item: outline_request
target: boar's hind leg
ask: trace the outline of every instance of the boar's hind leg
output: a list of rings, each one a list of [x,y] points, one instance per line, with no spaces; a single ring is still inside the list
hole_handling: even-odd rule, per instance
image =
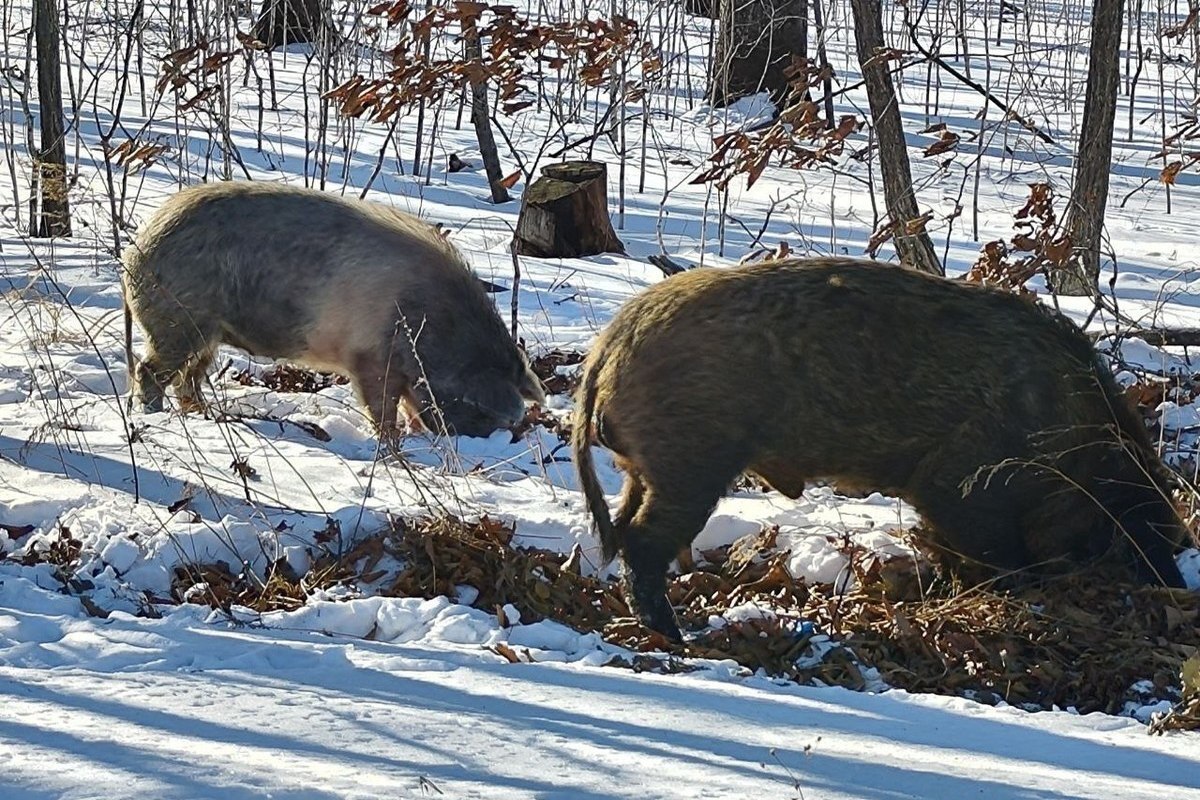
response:
[[[667,599],[665,583],[668,565],[678,554],[681,548],[689,544],[701,530],[723,492],[724,486],[705,492],[694,486],[667,491],[651,484],[645,491],[626,528],[618,533],[622,570],[621,583],[624,596],[633,614],[640,618],[643,624],[677,641],[682,639],[674,612]],[[623,521],[631,507],[628,496],[617,521]]]

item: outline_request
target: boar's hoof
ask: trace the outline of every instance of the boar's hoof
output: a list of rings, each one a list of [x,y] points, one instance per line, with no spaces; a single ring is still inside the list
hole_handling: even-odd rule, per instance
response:
[[[1170,546],[1166,541],[1157,538],[1141,547],[1145,558],[1134,558],[1132,566],[1139,582],[1154,586],[1164,586],[1168,588],[1187,589],[1187,585],[1172,554]]]
[[[632,575],[628,569],[623,569],[621,580],[622,592],[628,603],[632,614],[646,627],[660,633],[673,642],[681,642],[683,638],[674,611],[669,602],[663,587],[659,581],[648,581],[644,578]]]

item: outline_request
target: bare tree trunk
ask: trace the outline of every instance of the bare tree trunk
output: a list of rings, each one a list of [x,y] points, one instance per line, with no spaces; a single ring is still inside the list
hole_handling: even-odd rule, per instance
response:
[[[832,78],[832,69],[829,62],[826,48],[827,32],[822,5],[822,0],[812,0],[812,6],[814,21],[816,29],[817,55],[817,63],[823,74],[822,83],[824,98],[824,105],[827,128],[832,128],[834,124],[834,112]]]
[[[500,165],[497,147],[490,122],[487,91],[487,82],[485,78],[471,79],[472,101],[471,119],[474,126],[490,189],[493,202],[498,204],[510,201],[511,197],[503,183],[504,176]],[[482,67],[482,48],[477,26],[474,19],[463,19],[463,33],[467,58],[475,61]],[[471,72],[475,75],[482,74],[481,68]]]
[[[261,10],[252,30],[252,35],[271,49],[291,43],[313,43],[318,41],[323,18],[323,11],[320,0],[263,0]]]
[[[40,196],[40,212],[37,218],[31,221],[31,233],[39,237],[71,236],[68,193],[60,68],[58,8],[54,0],[35,0],[33,10],[37,58],[40,127],[40,147],[35,159],[36,181]]]
[[[1065,295],[1087,295],[1096,293],[1100,270],[1100,254],[1111,167],[1112,140],[1120,76],[1120,40],[1123,17],[1123,0],[1094,0],[1092,11],[1088,81],[1073,185],[1067,217],[1067,226],[1072,242],[1072,258],[1069,268],[1050,272],[1050,283],[1053,290]]]
[[[893,244],[902,262],[909,266],[927,272],[940,275],[945,272],[929,237],[920,223],[915,224],[918,229],[910,232],[909,225],[920,216],[914,193],[906,144],[895,93],[886,63],[868,63],[884,46],[880,0],[850,0],[854,22],[857,53],[867,91],[879,152],[880,172],[883,180],[885,205],[894,228]]]
[[[714,44],[710,73],[709,99],[715,106],[726,106],[741,97],[768,90],[776,100],[786,95],[789,81],[784,71],[792,64],[792,55],[807,57],[806,1],[802,0],[720,0],[719,31]]]

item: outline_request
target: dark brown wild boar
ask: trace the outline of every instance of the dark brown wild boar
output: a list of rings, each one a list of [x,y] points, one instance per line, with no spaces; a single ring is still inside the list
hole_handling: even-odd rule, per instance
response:
[[[482,287],[456,250],[431,225],[387,206],[269,182],[226,182],[199,185],[174,194],[145,225],[125,257],[126,324],[131,311],[145,329],[149,349],[133,374],[146,411],[162,410],[165,387],[175,384],[184,409],[199,407],[201,386],[218,344],[229,344],[259,356],[290,360],[348,375],[380,431],[393,433],[400,401],[430,429],[441,430],[434,403],[451,433],[480,436],[515,425],[524,415],[524,399],[542,399],[541,388]]]
[[[1085,338],[1070,321],[1008,293],[857,259],[785,260],[733,269],[699,269],[671,277],[629,301],[601,334],[586,360],[575,413],[573,448],[581,483],[607,558],[621,556],[623,594],[645,624],[675,638],[680,634],[664,591],[667,565],[701,530],[717,502],[740,473],[748,470],[788,497],[798,497],[811,478],[876,489],[909,500],[936,533],[936,544],[964,561],[1000,570],[1066,567],[1109,554],[1133,566],[1142,580],[1184,585],[1172,554],[1187,532],[1169,499],[1170,480],[1142,424]],[[613,520],[596,477],[590,447],[593,439],[610,449],[626,475],[620,510]]]

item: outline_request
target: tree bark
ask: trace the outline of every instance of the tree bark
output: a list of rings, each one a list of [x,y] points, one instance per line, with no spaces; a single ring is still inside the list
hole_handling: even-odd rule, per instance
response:
[[[471,119],[475,130],[491,193],[492,201],[497,204],[508,202],[512,199],[503,182],[504,176],[500,165],[496,142],[491,126],[488,107],[487,81],[485,77],[472,77],[470,81],[472,94]],[[466,57],[475,62],[478,68],[469,72],[473,76],[481,76],[485,74],[482,68],[483,58],[481,40],[474,19],[463,19],[463,31]]]
[[[857,55],[862,70],[878,145],[880,170],[883,180],[885,205],[894,228],[893,244],[902,262],[911,267],[942,276],[944,271],[930,238],[923,228],[911,233],[907,226],[920,216],[913,188],[909,158],[895,92],[886,63],[867,64],[884,45],[880,0],[850,0],[854,20]]]
[[[824,74],[822,79],[823,97],[827,129],[832,129],[835,124],[832,81],[832,69],[829,62],[826,48],[827,32],[822,5],[822,0],[812,0],[812,8],[816,31],[817,53],[817,64]]]
[[[607,203],[606,165],[602,162],[586,161],[570,161],[543,167],[542,176],[527,187],[524,193],[515,236],[516,253],[529,256],[570,258],[609,252],[624,253],[625,249],[612,226]]]
[[[709,100],[715,106],[726,106],[742,97],[764,91],[770,92],[774,100],[781,100],[787,93],[789,80],[785,72],[792,62],[793,55],[807,58],[807,25],[805,0],[719,0],[719,30],[715,39],[710,72]]]
[[[31,220],[31,234],[42,237],[71,236],[69,208],[60,68],[60,36],[57,4],[52,0],[35,0],[33,10],[37,58],[40,127],[40,150],[35,156],[36,181],[40,197],[40,209],[36,219]]]
[[[291,43],[314,43],[319,41],[323,18],[323,11],[320,0],[263,0],[260,13],[252,29],[254,38],[264,43],[269,50]]]
[[[1068,295],[1087,295],[1096,293],[1100,270],[1100,252],[1109,184],[1113,132],[1120,77],[1120,50],[1124,0],[1094,0],[1092,12],[1088,78],[1075,175],[1066,222],[1072,245],[1072,258],[1068,268],[1050,272],[1050,285],[1055,292]]]

